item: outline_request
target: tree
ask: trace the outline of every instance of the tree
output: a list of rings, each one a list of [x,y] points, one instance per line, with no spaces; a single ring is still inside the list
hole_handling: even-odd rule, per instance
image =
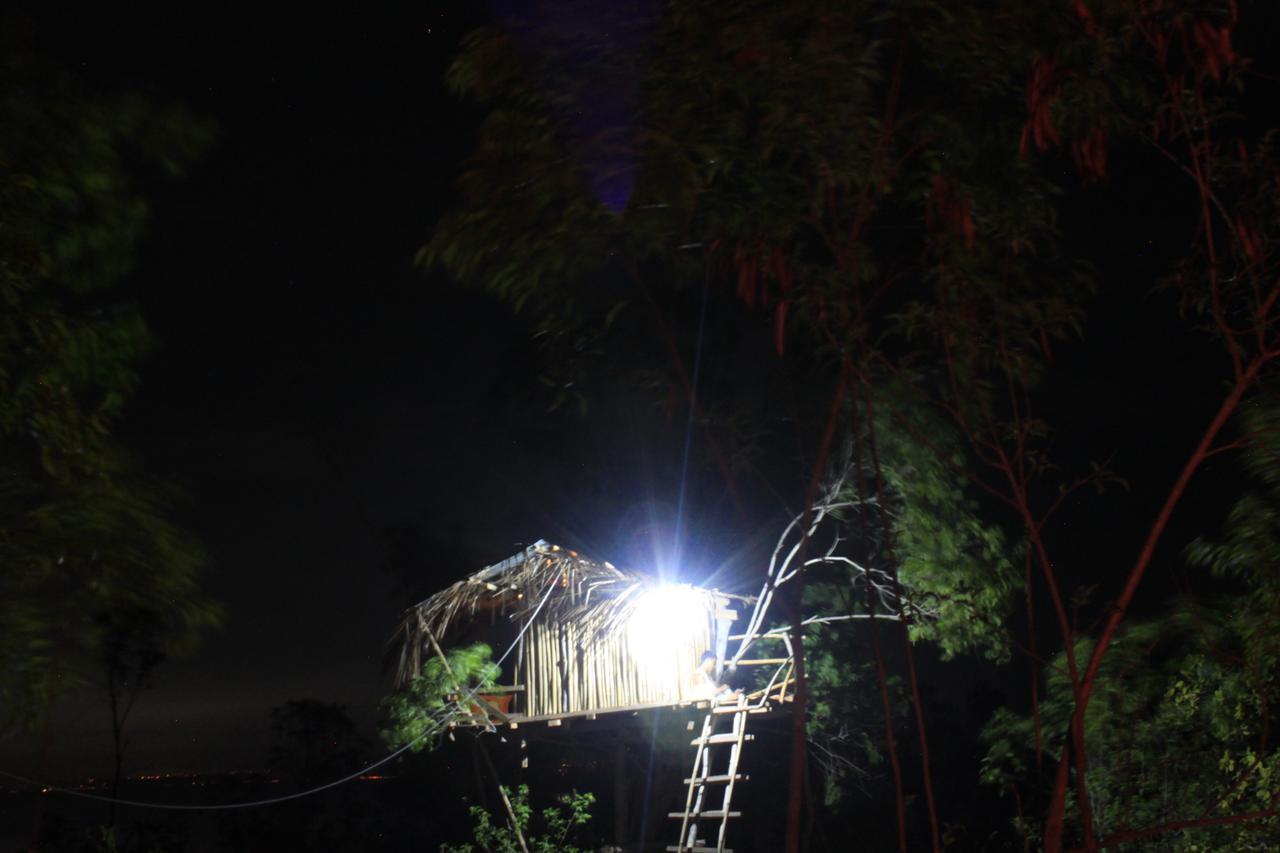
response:
[[[156,621],[156,638],[165,653],[180,651],[217,620],[217,609],[200,595],[197,582],[206,558],[195,540],[166,519],[173,495],[140,477],[111,433],[137,380],[137,367],[151,343],[141,316],[113,290],[128,270],[148,217],[142,169],[175,177],[209,141],[211,128],[182,111],[135,96],[94,92],[15,45],[5,43],[0,68],[4,91],[0,140],[0,303],[0,534],[0,600],[0,730],[37,726],[58,694],[86,681],[104,655],[104,638],[114,614],[147,612]],[[27,31],[9,18],[6,43]]]
[[[111,798],[117,798],[122,775],[125,747],[124,728],[141,692],[148,687],[156,670],[166,657],[162,621],[153,613],[144,609],[105,614],[100,618],[107,623],[103,628],[102,657],[110,714],[114,764],[111,786]],[[111,806],[110,825],[115,823],[115,802]]]
[[[455,713],[470,714],[469,708],[462,707],[466,696],[459,697],[459,692],[493,686],[500,674],[500,668],[492,662],[490,647],[483,643],[476,643],[469,646],[450,650],[445,659],[430,657],[424,661],[420,673],[411,680],[405,690],[393,694],[383,701],[382,710],[386,720],[382,733],[383,741],[394,750],[407,746],[413,752],[436,747],[445,732],[445,722]]]
[[[529,805],[529,787],[521,784],[513,795],[506,787],[501,788],[503,801],[509,805],[514,824],[509,818],[504,826],[495,825],[489,813],[481,807],[472,807],[470,811],[474,822],[474,840],[480,849],[494,853],[586,853],[585,849],[567,843],[591,818],[590,809],[596,798],[590,793],[575,793],[559,796],[557,805],[546,808],[541,812],[542,832],[536,836],[529,833],[535,810]],[[476,847],[469,842],[457,845],[441,844],[441,853],[474,853]]]
[[[1274,672],[1265,675],[1271,683],[1260,692],[1251,672],[1230,657],[1241,641],[1231,628],[1237,598],[1212,603],[1183,601],[1165,621],[1131,623],[1119,638],[1084,724],[1090,752],[1090,806],[1100,846],[1136,850],[1272,850],[1280,836],[1280,816],[1275,812],[1277,762],[1273,751],[1259,752],[1259,739],[1266,740],[1263,708],[1276,700]],[[1013,797],[1033,767],[1036,747],[1033,719],[1001,709],[983,732],[990,744],[983,777]],[[1059,655],[1050,669],[1040,713],[1052,749],[1064,746],[1073,706],[1071,686],[1067,680],[1065,656]],[[1044,822],[1033,815],[1021,815],[1016,826],[1031,847],[1044,842]],[[1066,804],[1069,826],[1079,820],[1079,804],[1071,793]],[[1076,651],[1088,655],[1087,641]]]
[[[354,723],[341,706],[310,699],[289,701],[271,710],[272,745],[269,754],[272,768],[300,789],[337,779],[358,768],[365,757],[367,742],[358,732]]]
[[[234,811],[218,822],[219,849],[243,851],[297,850],[318,851],[368,849],[386,828],[387,814],[377,814],[359,784],[329,785],[359,770],[366,760],[369,744],[342,706],[313,699],[290,700],[270,710],[271,736],[266,757],[275,779],[296,792],[327,785],[324,790],[266,808]]]
[[[1273,849],[1279,838],[1280,761],[1272,744],[1270,710],[1280,699],[1280,658],[1273,626],[1280,611],[1276,569],[1280,564],[1280,421],[1272,402],[1252,399],[1237,420],[1246,445],[1240,460],[1254,487],[1233,504],[1220,541],[1198,538],[1186,549],[1189,563],[1229,583],[1209,596],[1182,595],[1161,619],[1132,622],[1117,637],[1085,719],[1086,742],[1089,746],[1089,799],[1100,846],[1138,850]],[[1032,718],[1001,710],[983,734],[990,745],[984,768],[985,779],[1013,794],[1041,748]],[[1059,655],[1047,672],[1041,715],[1052,750],[1064,746],[1075,702],[1064,655]],[[1019,828],[1032,844],[1043,841],[1044,824],[1033,816],[1019,816]],[[1085,637],[1075,651],[1078,659],[1088,659],[1094,639]],[[1067,796],[1066,813],[1078,819],[1080,807],[1074,796]]]
[[[141,316],[112,290],[128,271],[148,215],[143,189],[148,173],[175,177],[210,140],[210,127],[182,111],[137,96],[97,93],[31,55],[21,42],[29,28],[7,14],[0,53],[0,235],[0,543],[0,601],[0,734],[43,726],[41,767],[51,746],[50,713],[59,696],[87,682],[101,663],[107,663],[109,685],[117,684],[111,624],[122,614],[149,614],[154,654],[175,654],[190,648],[198,636],[218,622],[219,609],[201,594],[198,580],[207,560],[198,542],[167,519],[174,495],[140,476],[111,434],[137,381],[137,366],[151,343]],[[119,695],[109,687],[118,772],[122,746]],[[32,847],[40,837],[40,801],[36,801]]]
[[[464,203],[441,223],[424,253],[463,280],[496,292],[517,307],[538,311],[541,339],[552,352],[556,388],[585,388],[607,332],[634,354],[636,341],[660,344],[649,365],[666,359],[671,383],[703,430],[732,495],[734,478],[750,460],[739,437],[759,430],[724,430],[744,419],[713,415],[716,396],[696,390],[669,316],[689,304],[703,281],[703,313],[710,302],[722,318],[735,293],[719,288],[727,275],[736,280],[736,295],[749,309],[759,306],[771,313],[769,342],[780,355],[786,348],[787,331],[802,310],[811,320],[822,315],[822,294],[837,291],[856,255],[824,238],[844,229],[852,210],[832,210],[824,222],[827,199],[853,200],[869,187],[864,172],[879,159],[876,82],[888,50],[862,23],[892,14],[878,8],[824,9],[744,3],[714,10],[672,3],[646,51],[645,83],[632,134],[615,127],[587,138],[556,121],[557,112],[581,106],[574,82],[584,69],[559,66],[563,32],[535,23],[513,38],[492,31],[474,35],[450,75],[456,87],[492,105],[480,145],[461,184]],[[638,175],[625,215],[615,216],[580,175],[577,146],[592,146],[594,160],[608,159]],[[817,334],[780,385],[825,386],[829,335]],[[751,399],[742,401],[777,424],[800,423],[821,435],[824,407],[815,393],[776,411]],[[699,350],[704,375],[737,377],[759,366],[759,350],[748,366],[737,349],[719,351]],[[801,502],[809,512],[825,460],[799,462],[814,471]],[[590,75],[610,76],[609,51],[592,49]],[[755,319],[740,314],[734,325],[757,332]],[[798,657],[798,695],[804,696],[803,652]],[[803,725],[799,725],[795,755],[803,757]],[[616,26],[644,29],[646,22],[623,21]],[[794,502],[795,488],[779,490]]]
[[[488,30],[470,37],[450,74],[454,85],[490,108],[455,211],[440,222],[424,257],[538,317],[558,391],[579,394],[600,364],[617,376],[618,363],[597,358],[612,341],[631,356],[661,363],[730,487],[747,466],[711,416],[716,402],[756,413],[755,425],[797,424],[805,460],[748,460],[791,479],[775,489],[800,519],[802,567],[790,594],[802,599],[808,530],[839,435],[860,448],[857,498],[867,508],[858,531],[882,544],[890,588],[901,594],[909,574],[912,527],[895,531],[886,493],[906,478],[888,451],[894,433],[926,450],[953,476],[944,488],[983,497],[983,529],[1006,528],[1010,555],[1022,556],[1023,637],[1015,644],[1028,654],[1036,767],[1052,766],[1042,840],[1049,851],[1063,849],[1069,799],[1084,848],[1101,843],[1090,800],[1089,704],[1119,670],[1106,663],[1173,515],[1206,459],[1240,447],[1221,436],[1245,397],[1270,381],[1280,349],[1280,302],[1275,277],[1275,138],[1258,120],[1240,121],[1242,87],[1262,85],[1231,45],[1241,22],[1236,8],[1195,2],[1114,4],[1008,3],[964,8],[923,0],[910,3],[667,5],[660,20],[619,20],[620,31],[648,33],[644,50],[611,55],[602,31],[568,33],[558,18],[524,20],[509,34]],[[1082,643],[1072,611],[1072,584],[1091,570],[1060,557],[1049,526],[1063,508],[1116,481],[1106,467],[1056,459],[1050,410],[1062,352],[1085,334],[1097,277],[1078,233],[1063,234],[1068,205],[1094,206],[1118,156],[1161,178],[1186,182],[1168,194],[1169,228],[1187,232],[1160,288],[1179,302],[1168,322],[1184,340],[1199,330],[1223,346],[1226,388],[1156,506],[1144,542],[1096,610],[1102,624],[1093,643]],[[589,132],[559,116],[589,109],[581,80],[631,76],[639,93],[628,120]],[[1065,721],[1038,715],[1044,622],[1036,613],[1045,604],[1069,674],[1071,712]],[[909,643],[902,653],[922,762],[921,783],[934,850],[941,846],[918,683]],[[776,353],[784,366],[761,369],[758,354],[721,329],[712,346],[690,344],[672,329],[703,329],[707,316]],[[634,188],[624,209],[605,202],[590,174],[602,160],[635,174]],[[797,849],[805,702],[798,701],[787,849]],[[971,603],[1001,607],[1007,564],[970,576]],[[942,440],[921,412],[944,414],[960,445]],[[778,375],[796,379],[796,401],[767,393]],[[793,619],[801,701],[806,696],[799,619]],[[907,848],[903,795],[898,795],[899,848]],[[1048,754],[1046,724],[1066,726]],[[690,350],[712,387],[686,368]],[[1169,362],[1152,359],[1148,379]]]
[[[1106,153],[1113,135],[1169,163],[1187,183],[1187,229],[1194,235],[1187,255],[1175,261],[1165,287],[1177,294],[1186,328],[1200,329],[1223,346],[1229,371],[1226,387],[1156,509],[1144,540],[1104,609],[1096,642],[1081,644],[1064,587],[1069,581],[1046,534],[1048,522],[1079,487],[1105,483],[1106,474],[1097,470],[1060,478],[1047,451],[1048,424],[1035,416],[1037,386],[1054,364],[1049,340],[1079,324],[1083,316],[1067,294],[1044,288],[1039,280],[1022,277],[1016,240],[998,277],[974,265],[990,247],[975,251],[962,218],[958,232],[937,244],[937,298],[919,313],[945,368],[934,399],[949,411],[966,434],[988,480],[974,477],[1018,515],[1028,541],[1028,620],[1033,619],[1032,591],[1044,589],[1062,642],[1072,699],[1068,739],[1060,745],[1043,838],[1047,850],[1062,849],[1069,792],[1075,796],[1081,844],[1091,850],[1101,843],[1091,805],[1088,707],[1114,669],[1104,665],[1179,504],[1208,458],[1239,446],[1222,439],[1224,427],[1247,395],[1264,383],[1279,349],[1274,286],[1267,271],[1275,249],[1252,229],[1253,212],[1275,202],[1269,191],[1257,192],[1277,175],[1269,134],[1234,122],[1244,67],[1229,46],[1238,20],[1234,6],[1221,10],[1186,3],[1174,9],[1139,3],[1123,9],[1108,7],[1106,18],[1079,4],[1073,12],[1078,29],[1036,58],[1028,91],[1029,117],[1022,137],[1024,150],[1052,151],[1060,143],[1057,127],[1070,127],[1072,157],[1084,182],[1106,179]],[[981,196],[967,187],[966,197],[981,205]],[[1034,282],[1039,294],[1022,292]],[[987,224],[971,226],[984,234]]]

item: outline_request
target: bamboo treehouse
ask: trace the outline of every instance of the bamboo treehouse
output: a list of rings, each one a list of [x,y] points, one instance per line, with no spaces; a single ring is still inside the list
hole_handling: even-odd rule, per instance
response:
[[[739,769],[749,715],[767,713],[792,699],[793,658],[787,629],[763,629],[765,612],[776,585],[786,580],[775,557],[760,597],[747,597],[685,585],[670,584],[540,541],[505,560],[483,568],[408,609],[396,635],[400,645],[397,687],[407,687],[432,658],[449,667],[444,648],[479,641],[502,650],[500,684],[454,696],[456,710],[448,725],[492,728],[540,722],[555,726],[568,719],[669,707],[702,708],[706,718],[690,744],[694,752],[683,810],[668,814],[680,823],[679,843],[669,851],[723,851],[729,820],[741,815],[730,808],[736,783],[747,778]],[[719,695],[700,670],[707,651],[714,654],[718,679],[731,642],[737,643],[730,665],[763,667],[772,675],[753,691]],[[786,656],[748,660],[743,655],[755,642],[768,639],[782,642]],[[738,606],[752,607],[745,632],[732,633]]]
[[[482,690],[481,705],[487,714],[458,719],[457,724],[509,723],[561,719],[662,706],[690,705],[710,698],[699,683],[697,669],[704,651],[715,651],[722,660],[736,612],[731,607],[743,597],[685,585],[664,584],[648,576],[592,560],[576,552],[540,541],[507,559],[476,572],[408,609],[398,633],[400,648],[397,685],[405,686],[431,657],[440,657],[442,648],[481,639],[497,650],[512,648],[503,665],[502,684]]]

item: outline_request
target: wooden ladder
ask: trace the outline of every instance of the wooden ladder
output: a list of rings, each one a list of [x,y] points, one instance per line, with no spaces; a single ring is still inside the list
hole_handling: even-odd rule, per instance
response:
[[[730,811],[735,783],[749,778],[738,772],[743,744],[755,737],[746,733],[746,721],[751,709],[745,696],[739,695],[733,705],[712,705],[705,718],[700,735],[690,743],[695,748],[695,757],[690,777],[684,780],[688,787],[684,812],[669,812],[669,818],[681,820],[679,843],[665,848],[674,853],[733,853],[724,846],[729,818],[741,817],[741,812]],[[713,747],[729,745],[727,766],[722,773],[713,773]],[[705,824],[715,821],[719,823],[717,838],[714,847],[698,836],[699,823]],[[718,787],[724,792],[718,807],[709,802],[708,791]],[[718,723],[725,718],[731,719],[731,729],[726,732],[718,732]]]

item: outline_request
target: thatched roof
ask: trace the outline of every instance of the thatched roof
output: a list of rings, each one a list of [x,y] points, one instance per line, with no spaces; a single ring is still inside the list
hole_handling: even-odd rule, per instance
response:
[[[440,641],[448,632],[473,620],[480,611],[500,613],[505,621],[521,626],[535,617],[540,621],[557,622],[573,621],[581,636],[609,637],[625,625],[642,593],[658,585],[658,579],[638,572],[620,570],[608,562],[597,562],[578,553],[541,540],[509,558],[479,570],[407,610],[397,637],[403,642],[396,682],[402,685],[419,672],[423,658],[430,655],[430,636]],[[694,589],[703,596],[708,619],[713,618],[719,593]]]

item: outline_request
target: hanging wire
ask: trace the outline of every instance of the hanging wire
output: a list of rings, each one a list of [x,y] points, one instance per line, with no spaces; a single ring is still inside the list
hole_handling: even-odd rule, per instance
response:
[[[333,781],[302,791],[266,799],[226,804],[197,805],[167,804],[114,798],[85,792],[41,782],[27,777],[0,770],[0,776],[40,788],[43,793],[57,793],[80,798],[142,808],[177,811],[223,811],[267,806],[310,796],[352,781],[389,762],[412,748],[440,729],[451,716],[451,712],[435,720],[431,726],[413,740],[384,757],[352,773]],[[554,590],[556,582],[553,578],[537,607],[526,621],[512,642],[495,663],[499,667],[515,648]],[[481,688],[477,686],[469,689],[465,697],[457,702],[456,707],[460,707],[474,697]]]

